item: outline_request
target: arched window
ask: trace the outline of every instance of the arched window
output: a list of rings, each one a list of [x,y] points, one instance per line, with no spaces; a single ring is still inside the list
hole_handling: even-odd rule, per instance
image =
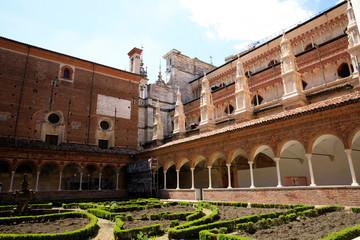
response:
[[[234,110],[234,108],[230,103],[229,107],[226,106],[224,111],[226,114],[232,114]],[[229,113],[228,112],[229,110]]]
[[[313,47],[312,43],[311,43],[306,46],[304,51],[306,51],[312,49]]]
[[[344,78],[350,76],[351,72],[350,74],[350,67],[352,72],[353,70],[353,68],[351,64],[349,68],[349,65],[347,63],[343,63],[338,67],[337,71],[338,75],[340,78]]]
[[[279,62],[275,60],[271,60],[268,65],[268,67],[274,66],[274,65],[278,63]]]
[[[69,79],[70,77],[70,71],[67,69],[65,69],[63,74],[63,78],[65,79]]]
[[[245,75],[248,79],[252,74],[252,72],[251,71],[247,71],[246,73],[245,71]]]
[[[306,83],[303,79],[302,82],[302,86],[304,91],[308,84],[307,83],[307,81]]]
[[[252,103],[255,107],[256,106],[260,105],[263,101],[263,97],[262,97],[258,94],[257,94],[253,97],[252,102]]]

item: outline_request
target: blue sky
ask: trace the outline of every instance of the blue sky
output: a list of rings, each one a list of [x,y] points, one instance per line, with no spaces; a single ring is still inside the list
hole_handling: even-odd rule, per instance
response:
[[[106,0],[102,1],[90,0],[85,1],[21,0],[2,0],[0,10],[0,35],[4,37],[95,62],[121,69],[129,70],[129,63],[127,53],[134,47],[143,48],[144,65],[148,67],[149,82],[156,82],[161,60],[163,79],[165,79],[165,62],[161,57],[174,48],[180,51],[185,55],[210,62],[210,55],[215,66],[223,65],[225,57],[236,54],[245,48],[248,44],[281,32],[285,28],[316,14],[336,4],[339,0],[208,0]]]

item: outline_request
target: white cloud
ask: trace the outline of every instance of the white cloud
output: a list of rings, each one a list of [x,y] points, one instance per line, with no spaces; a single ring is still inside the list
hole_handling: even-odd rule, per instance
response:
[[[216,38],[214,33],[212,31],[208,30],[206,32],[206,36],[210,39],[214,40]]]
[[[300,6],[299,1],[293,0],[254,0],[250,1],[232,0],[222,0],[221,3],[217,0],[180,0],[183,7],[190,10],[191,14],[191,20],[208,29],[206,33],[209,38],[209,32],[215,33],[215,37],[226,40],[256,41],[278,32],[312,15],[311,11],[306,10]]]

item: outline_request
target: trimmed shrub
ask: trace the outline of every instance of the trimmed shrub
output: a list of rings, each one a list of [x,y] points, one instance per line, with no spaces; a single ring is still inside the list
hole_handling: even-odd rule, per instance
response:
[[[66,217],[74,218],[81,217],[86,217],[91,222],[84,228],[78,229],[74,231],[62,233],[40,234],[0,234],[0,240],[44,240],[48,239],[57,240],[65,240],[69,239],[76,240],[88,239],[95,231],[97,227],[96,222],[97,224],[97,218],[93,215],[88,213],[74,212],[69,212],[65,213],[60,213],[44,215],[32,216],[16,217],[4,218],[0,218],[0,224],[4,224],[4,220],[10,224],[29,221],[34,222],[38,222],[49,221]]]
[[[122,230],[117,224],[118,223],[122,222],[121,220],[116,222],[116,225],[114,228],[114,236],[115,240],[127,240],[136,239],[137,235],[140,233],[145,234],[143,235],[154,236],[159,235],[161,232],[160,228],[160,224],[156,224],[154,225],[137,228],[130,229],[126,229]]]
[[[179,225],[180,224],[179,220],[175,219],[177,220],[171,220],[170,222],[170,226],[169,224],[170,228],[172,228]]]
[[[110,220],[114,220],[116,217],[123,218],[125,217],[124,213],[112,213],[108,211],[103,210],[95,208],[89,208],[91,209],[87,209],[87,213],[88,212],[96,216],[97,217],[104,219]]]
[[[340,231],[331,233],[330,235],[324,238],[318,240],[349,240],[354,239],[359,236],[360,236],[360,224],[359,224],[354,227],[345,229],[344,229]]]
[[[350,210],[354,213],[360,213],[360,208],[358,207],[351,207]]]

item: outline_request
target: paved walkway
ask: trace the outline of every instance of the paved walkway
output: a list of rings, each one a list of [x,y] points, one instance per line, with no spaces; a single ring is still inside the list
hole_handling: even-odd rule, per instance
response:
[[[98,233],[94,239],[95,240],[114,240],[113,231],[113,229],[115,225],[115,223],[104,219],[98,218],[98,222],[97,223],[99,227],[99,229]]]

